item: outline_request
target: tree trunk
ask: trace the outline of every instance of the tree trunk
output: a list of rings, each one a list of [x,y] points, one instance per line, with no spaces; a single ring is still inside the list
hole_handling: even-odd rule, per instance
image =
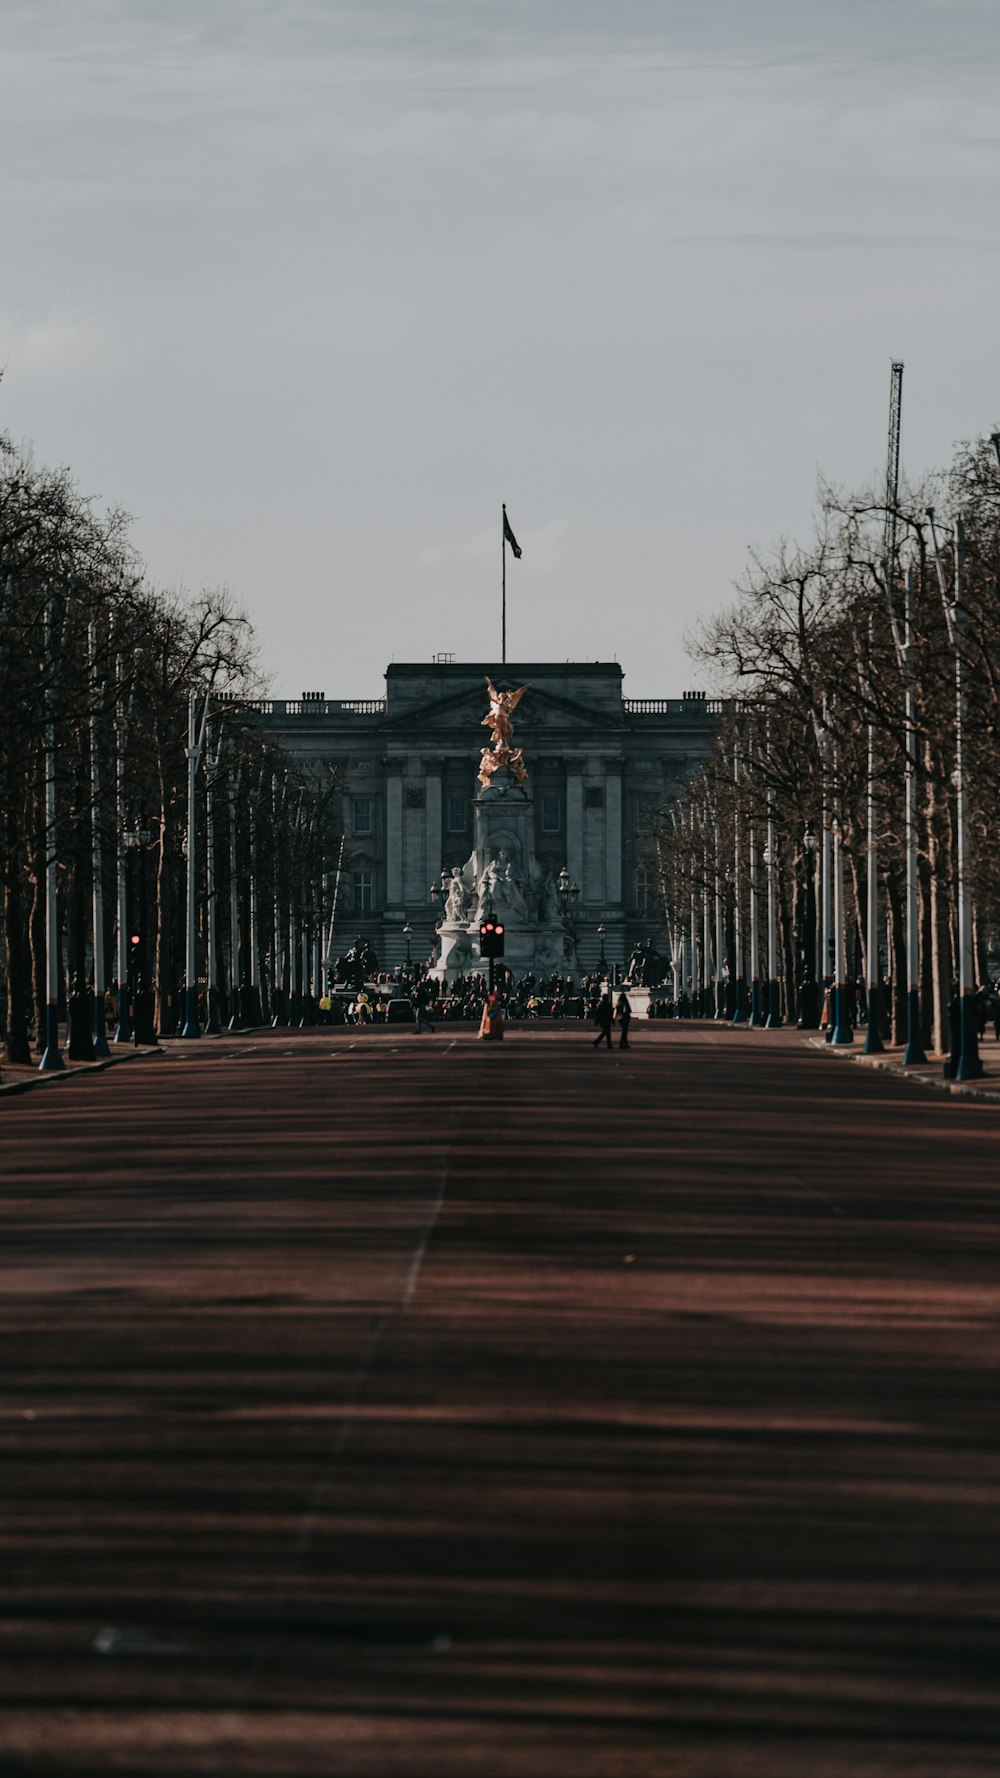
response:
[[[27,1012],[30,996],[21,889],[18,875],[19,863],[16,848],[8,850],[10,877],[4,889],[4,949],[7,996],[5,1059],[12,1064],[29,1065],[31,1060]]]
[[[795,973],[795,949],[793,923],[790,919],[786,880],[784,873],[779,871],[777,875],[778,905],[778,930],[780,955],[783,961],[783,973],[785,988],[785,999],[784,1016],[787,1023],[794,1023],[798,1015],[798,997]]]

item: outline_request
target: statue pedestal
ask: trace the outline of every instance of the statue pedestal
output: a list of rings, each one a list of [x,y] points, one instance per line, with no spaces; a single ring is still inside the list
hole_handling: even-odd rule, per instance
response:
[[[487,974],[489,965],[479,954],[479,923],[489,911],[504,925],[504,955],[496,964],[519,978],[530,971],[537,976],[580,973],[574,940],[559,910],[552,874],[543,870],[533,853],[533,802],[528,792],[505,767],[474,796],[474,849],[460,875],[467,902],[462,920],[444,918],[437,928],[441,954],[429,974],[444,985],[468,973]]]

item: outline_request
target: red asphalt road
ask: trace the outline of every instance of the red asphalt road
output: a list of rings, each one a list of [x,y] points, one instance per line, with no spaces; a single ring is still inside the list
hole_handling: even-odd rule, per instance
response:
[[[321,1031],[206,1040],[0,1102],[4,1367],[0,1629],[0,1772],[7,1774],[215,1774],[313,1778],[984,1778],[1000,1767],[1000,1435],[997,1408],[1000,1107],[937,1095],[815,1052],[793,1034],[635,1025],[631,1051],[596,1054],[579,1026],[514,1030],[500,1046],[439,1025],[437,1037]]]

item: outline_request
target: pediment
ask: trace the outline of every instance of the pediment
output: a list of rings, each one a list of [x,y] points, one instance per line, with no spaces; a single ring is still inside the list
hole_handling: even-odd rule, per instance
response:
[[[616,716],[540,687],[531,686],[516,711],[514,718],[516,744],[544,730],[570,731],[580,736],[598,733],[620,733],[625,726],[624,711]],[[432,700],[418,709],[411,706],[396,715],[387,717],[381,727],[388,732],[404,729],[415,736],[423,734],[436,738],[448,733],[467,735],[480,729],[488,707],[485,685],[482,690],[470,688],[441,699]],[[498,689],[508,689],[504,680],[495,680]],[[484,742],[488,732],[483,728]]]

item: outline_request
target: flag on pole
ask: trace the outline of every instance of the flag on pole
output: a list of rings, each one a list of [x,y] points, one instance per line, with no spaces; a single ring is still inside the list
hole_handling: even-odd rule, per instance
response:
[[[506,511],[505,505],[503,505],[503,535],[505,542],[510,544],[513,553],[516,559],[520,559],[522,551],[513,533],[508,521]]]

